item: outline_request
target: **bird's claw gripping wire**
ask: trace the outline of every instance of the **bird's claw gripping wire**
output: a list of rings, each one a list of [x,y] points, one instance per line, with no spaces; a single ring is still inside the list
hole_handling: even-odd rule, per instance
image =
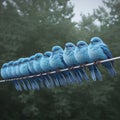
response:
[[[97,65],[102,63],[99,61],[95,61],[94,64]]]

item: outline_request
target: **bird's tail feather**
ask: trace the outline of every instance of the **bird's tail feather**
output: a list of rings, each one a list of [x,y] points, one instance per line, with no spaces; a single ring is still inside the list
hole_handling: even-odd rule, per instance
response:
[[[46,87],[49,88],[50,88],[50,84],[48,79],[47,76],[44,76],[44,80],[43,81]]]
[[[92,66],[94,67],[94,71],[96,76],[98,80],[102,80],[102,75],[100,71],[99,70],[96,65]]]
[[[59,79],[60,85],[60,86],[64,86],[64,80],[62,76],[61,78],[61,74],[57,73],[56,73]]]
[[[48,77],[50,81],[50,87],[53,88],[54,86],[53,78],[49,75],[48,76]]]
[[[84,69],[85,68],[79,68],[81,69],[76,69],[77,73],[81,75],[83,79],[88,80],[89,80],[89,78]]]
[[[60,86],[60,84],[58,78],[56,74],[51,74],[52,79],[53,78],[55,86]]]
[[[19,81],[22,83],[22,86],[25,91],[27,91],[28,90],[26,85],[23,80]]]
[[[103,63],[103,64],[106,68],[111,77],[112,77],[116,76],[116,72],[111,62],[105,62],[107,63]]]
[[[75,79],[73,75],[70,71],[66,71],[64,72],[66,75],[66,77],[69,84],[71,84],[75,82],[75,80],[73,79]]]
[[[13,85],[14,84],[17,91],[22,91],[22,88],[19,82],[17,81],[13,81]]]
[[[66,71],[66,75],[64,71],[64,73],[59,73],[61,78],[62,78],[62,85],[65,86],[69,83],[71,82],[71,78],[69,76],[67,72]]]
[[[75,75],[75,81],[79,83],[83,82],[82,81],[82,76],[81,72],[77,69],[74,69],[73,72]]]
[[[90,72],[91,76],[94,82],[95,80],[96,82],[96,77],[95,72],[93,66],[88,66],[88,68]]]
[[[29,90],[32,90],[29,80],[25,80],[26,83]]]

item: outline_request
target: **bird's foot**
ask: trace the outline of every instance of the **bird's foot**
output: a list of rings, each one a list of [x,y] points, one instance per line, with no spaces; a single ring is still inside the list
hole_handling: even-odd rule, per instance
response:
[[[97,64],[95,65],[100,64],[101,64],[100,61],[95,61],[94,64]]]
[[[81,66],[80,64],[80,67],[85,68],[86,66],[86,64],[82,64]]]
[[[56,72],[60,72],[60,69],[57,69]]]
[[[49,72],[46,72],[46,75],[49,75],[50,74],[50,70]]]
[[[74,66],[71,67],[67,69],[72,70],[74,69]]]

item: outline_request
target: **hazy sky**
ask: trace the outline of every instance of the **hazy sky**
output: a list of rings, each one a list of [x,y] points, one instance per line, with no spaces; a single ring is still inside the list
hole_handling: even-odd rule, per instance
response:
[[[88,15],[86,14],[91,13],[94,11],[92,10],[99,7],[97,6],[103,6],[102,0],[70,0],[75,7],[74,10],[75,15],[73,19],[71,20],[78,22],[80,19],[80,15],[81,11],[82,13]]]

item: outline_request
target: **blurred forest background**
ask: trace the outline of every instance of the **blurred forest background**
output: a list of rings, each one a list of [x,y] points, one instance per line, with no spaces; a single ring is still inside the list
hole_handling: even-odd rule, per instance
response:
[[[120,0],[103,0],[105,7],[101,6],[92,13],[87,16],[83,14],[80,15],[81,21],[77,23],[70,21],[74,15],[73,10],[74,5],[70,4],[69,0],[0,0],[0,65],[11,60],[15,60],[22,57],[30,56],[38,52],[44,52],[50,50],[53,45],[60,45],[63,47],[66,42],[70,41],[75,43],[79,40],[84,40],[89,43],[90,37],[98,36],[102,38],[104,42],[108,44],[112,52],[113,56],[120,56]],[[17,92],[11,84],[0,84],[0,120],[65,120],[120,120],[120,62],[115,60],[115,66],[117,73],[117,77],[113,78],[110,77],[103,68],[99,65],[103,75],[103,81],[89,82],[90,83],[83,82],[82,86],[78,85],[74,85],[66,87],[62,87],[51,89],[42,89],[39,91]],[[95,20],[100,22],[99,26],[95,24]]]

